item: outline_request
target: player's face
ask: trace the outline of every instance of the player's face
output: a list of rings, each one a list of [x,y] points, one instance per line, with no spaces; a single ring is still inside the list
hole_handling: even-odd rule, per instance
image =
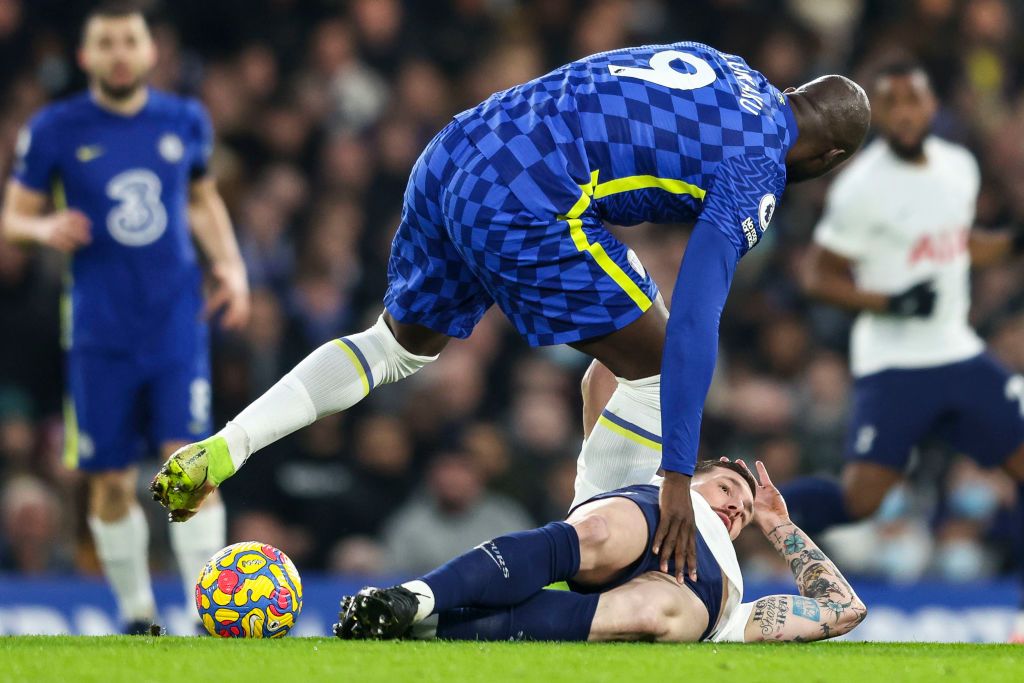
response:
[[[80,65],[94,83],[108,96],[114,99],[124,99],[130,96],[145,84],[146,78],[154,65],[156,57],[155,48],[144,18],[140,14],[120,17],[93,17],[86,27],[83,42],[79,54]]]
[[[698,482],[694,487],[709,504],[722,520],[727,529],[732,540],[736,539],[742,530],[753,519],[753,496],[747,482],[738,474],[724,468],[715,467],[709,472],[700,474]]]
[[[895,154],[906,159],[916,159],[921,156],[924,140],[930,130],[936,111],[937,105],[926,76],[921,72],[882,77],[877,83],[873,111],[879,130]]]

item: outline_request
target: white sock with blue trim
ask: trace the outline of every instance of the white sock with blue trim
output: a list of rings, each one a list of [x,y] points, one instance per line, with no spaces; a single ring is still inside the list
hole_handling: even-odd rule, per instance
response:
[[[661,436],[660,375],[633,381],[617,378],[618,385],[589,436],[584,443],[578,459],[573,507],[582,503],[595,495],[630,485],[655,483],[659,478],[657,472],[661,464]]]
[[[227,442],[232,461],[237,470],[251,454],[324,416],[345,410],[359,402],[375,388],[408,377],[438,356],[418,356],[410,353],[399,344],[381,316],[373,327],[363,332],[331,341],[315,350],[259,398],[246,408],[219,433]]]

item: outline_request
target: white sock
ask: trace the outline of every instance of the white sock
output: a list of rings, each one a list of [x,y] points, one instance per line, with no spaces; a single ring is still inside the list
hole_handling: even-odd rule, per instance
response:
[[[105,522],[96,517],[89,517],[88,523],[94,539],[97,553],[107,579],[115,595],[122,619],[126,622],[141,620],[151,620],[155,618],[155,603],[151,585],[148,561],[148,525],[140,506],[133,505],[126,516],[114,522]]]
[[[414,373],[438,357],[412,355],[399,344],[381,316],[373,327],[363,332],[328,342],[314,351],[265,393],[245,409],[219,433],[227,442],[231,459],[237,470],[252,453],[324,416],[348,409],[360,401],[375,387],[400,380]]]
[[[592,432],[584,443],[578,459],[573,506],[579,505],[595,495],[626,486],[653,483],[659,479],[657,472],[661,464],[661,436],[660,375],[633,381],[617,378],[618,385]]]
[[[225,506],[219,501],[212,504],[208,502],[187,522],[170,524],[170,539],[185,589],[186,605],[192,606],[195,586],[202,569],[212,556],[226,545],[226,517]]]
[[[413,623],[416,624],[421,622],[432,614],[435,604],[435,598],[433,593],[429,586],[424,582],[419,580],[413,580],[400,585],[416,595],[418,602],[418,609]]]

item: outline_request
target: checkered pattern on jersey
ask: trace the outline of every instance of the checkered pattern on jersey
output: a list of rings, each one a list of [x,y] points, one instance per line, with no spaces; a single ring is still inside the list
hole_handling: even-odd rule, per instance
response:
[[[783,156],[794,136],[788,128],[782,95],[757,72],[749,69],[743,60],[694,42],[611,51],[574,62],[525,84],[497,94],[457,118],[481,152],[493,162],[501,176],[520,200],[538,215],[562,214],[579,198],[577,187],[590,181],[592,171],[599,171],[599,182],[634,176],[649,176],[682,180],[704,189],[712,185],[720,163],[731,156],[752,156],[775,160],[779,174],[784,174]],[[644,221],[675,222],[694,220],[702,209],[701,199],[690,194],[674,194],[658,190],[617,193],[594,200],[599,217],[614,224],[629,225]],[[642,79],[611,74],[610,65],[647,68],[653,55],[664,50],[684,51],[705,61],[714,71],[717,79],[707,86],[691,89],[670,87]],[[737,71],[748,74],[746,93],[752,84],[763,105],[762,113],[754,114],[742,108]]]
[[[570,237],[568,222],[554,218],[542,220],[524,206],[504,182],[493,164],[482,156],[457,125],[448,127],[430,144],[413,169],[407,189],[402,221],[393,244],[385,306],[400,321],[420,324],[455,337],[465,338],[490,304],[495,301],[526,340],[533,346],[569,343],[606,334],[629,324],[644,312],[587,251],[580,251]],[[639,273],[629,264],[627,248],[605,229],[595,211],[582,215],[582,230],[590,243],[599,243],[607,255],[651,301],[657,296],[657,287],[648,275]]]

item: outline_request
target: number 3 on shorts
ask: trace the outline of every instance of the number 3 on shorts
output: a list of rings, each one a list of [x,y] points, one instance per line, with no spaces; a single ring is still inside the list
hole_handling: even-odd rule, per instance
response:
[[[675,50],[656,52],[649,60],[650,68],[631,67],[612,65],[608,67],[611,74],[615,76],[637,78],[649,81],[666,87],[684,90],[692,90],[706,86],[714,82],[717,77],[712,67],[704,60],[691,54]],[[695,70],[694,74],[678,71],[672,67],[672,63],[679,60]]]

